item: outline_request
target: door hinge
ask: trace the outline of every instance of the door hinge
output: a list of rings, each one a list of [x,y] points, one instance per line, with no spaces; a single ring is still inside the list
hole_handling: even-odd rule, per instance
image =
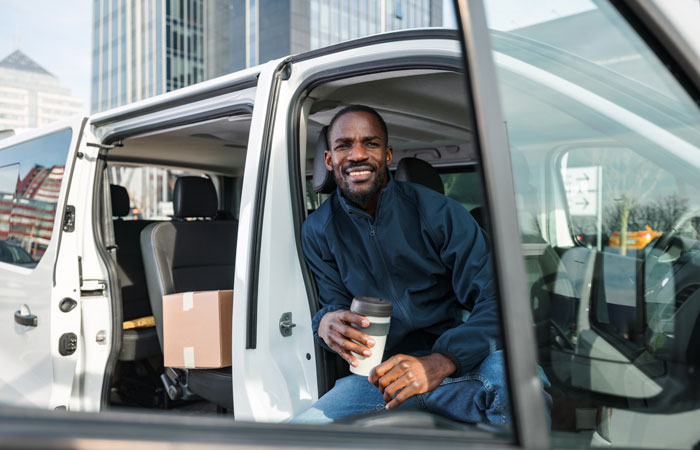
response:
[[[85,297],[96,296],[105,296],[106,292],[107,284],[105,280],[83,280],[83,284],[81,286],[81,296]]]
[[[282,314],[279,323],[279,328],[281,333],[283,337],[287,337],[292,335],[292,328],[297,327],[292,321],[292,312],[286,312]]]
[[[68,232],[73,232],[75,228],[75,207],[72,205],[67,205],[64,216],[63,225],[63,231]]]

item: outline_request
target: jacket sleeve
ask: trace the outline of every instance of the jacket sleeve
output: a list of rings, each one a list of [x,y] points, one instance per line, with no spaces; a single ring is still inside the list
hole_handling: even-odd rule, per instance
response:
[[[318,329],[321,319],[326,313],[342,309],[350,309],[352,297],[345,287],[339,272],[335,258],[328,247],[327,241],[323,233],[314,231],[315,225],[308,220],[304,224],[302,231],[302,246],[305,259],[314,274],[321,308],[314,316],[312,320],[312,329],[314,338],[324,349],[331,350],[318,335]]]
[[[501,334],[497,306],[495,282],[493,275],[491,257],[485,237],[473,217],[459,204],[450,200],[444,206],[447,210],[444,221],[433,230],[436,235],[436,245],[440,246],[440,256],[444,264],[452,269],[452,284],[457,298],[462,305],[471,312],[466,322],[444,332],[433,345],[433,352],[441,353],[453,360],[458,367],[452,377],[461,376],[476,368],[484,358],[501,347]]]

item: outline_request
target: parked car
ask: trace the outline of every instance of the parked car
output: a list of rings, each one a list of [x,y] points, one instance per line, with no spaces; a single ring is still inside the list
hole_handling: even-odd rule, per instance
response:
[[[627,248],[634,249],[642,249],[644,248],[655,239],[662,235],[661,232],[652,230],[647,224],[645,230],[637,231],[628,231],[626,238]],[[619,231],[614,231],[610,233],[608,245],[611,247],[620,247],[620,241],[621,239]]]
[[[646,4],[596,2],[591,13],[637,52],[634,60],[669,89],[660,91],[643,80],[598,65],[594,54],[584,58],[518,32],[487,31],[482,1],[461,2],[464,37],[451,30],[414,30],[372,36],[281,59],[123,107],[0,140],[0,193],[13,200],[0,213],[0,237],[38,248],[32,268],[0,261],[0,311],[15,322],[0,329],[5,344],[0,350],[0,402],[19,410],[5,409],[0,432],[9,446],[116,444],[122,447],[164,441],[179,444],[353,447],[461,447],[472,444],[490,448],[600,446],[692,448],[700,438],[695,424],[700,419],[699,356],[695,342],[700,324],[700,246],[686,245],[678,252],[663,236],[643,255],[626,256],[579,244],[575,229],[576,222],[602,220],[603,204],[595,217],[574,203],[595,197],[597,190],[581,181],[580,197],[567,196],[566,172],[594,167],[602,175],[599,186],[635,192],[629,169],[615,170],[632,155],[653,167],[657,192],[684,195],[691,211],[700,204],[700,115],[697,104],[700,68],[677,44],[677,37]],[[432,414],[414,412],[356,417],[327,427],[305,427],[284,423],[323,395],[344,371],[333,355],[313,343],[310,320],[319,305],[313,277],[302,256],[300,232],[305,218],[324,199],[306,187],[323,144],[321,131],[336,111],[355,102],[375,107],[387,121],[395,166],[404,158],[422,158],[450,184],[447,192],[477,216],[492,246],[514,423],[503,426],[458,423]],[[233,288],[232,368],[173,370],[162,366],[162,295],[177,292]],[[537,363],[549,378],[554,404],[550,418],[541,395]],[[159,184],[137,193],[128,180],[141,174]],[[125,327],[124,322],[152,315],[155,326]],[[136,206],[142,214],[141,220],[124,220]]]

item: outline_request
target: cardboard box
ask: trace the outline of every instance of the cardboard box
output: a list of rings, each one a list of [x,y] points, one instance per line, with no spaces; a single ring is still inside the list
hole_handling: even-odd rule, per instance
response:
[[[231,366],[232,342],[232,324],[233,290],[178,293],[163,296],[163,323],[164,365],[168,367],[183,368],[217,368]]]

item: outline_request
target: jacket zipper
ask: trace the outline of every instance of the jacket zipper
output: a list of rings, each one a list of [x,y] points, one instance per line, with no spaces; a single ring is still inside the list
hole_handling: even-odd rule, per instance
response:
[[[375,250],[381,260],[385,275],[388,280],[391,290],[393,298],[392,299],[392,303],[400,314],[400,318],[406,323],[413,327],[413,323],[410,317],[405,312],[402,305],[400,305],[398,294],[381,250],[376,240],[376,231],[374,223],[372,221],[372,217],[366,214],[349,209],[348,212],[357,216],[364,218],[368,223],[370,231],[370,236],[374,245]]]

